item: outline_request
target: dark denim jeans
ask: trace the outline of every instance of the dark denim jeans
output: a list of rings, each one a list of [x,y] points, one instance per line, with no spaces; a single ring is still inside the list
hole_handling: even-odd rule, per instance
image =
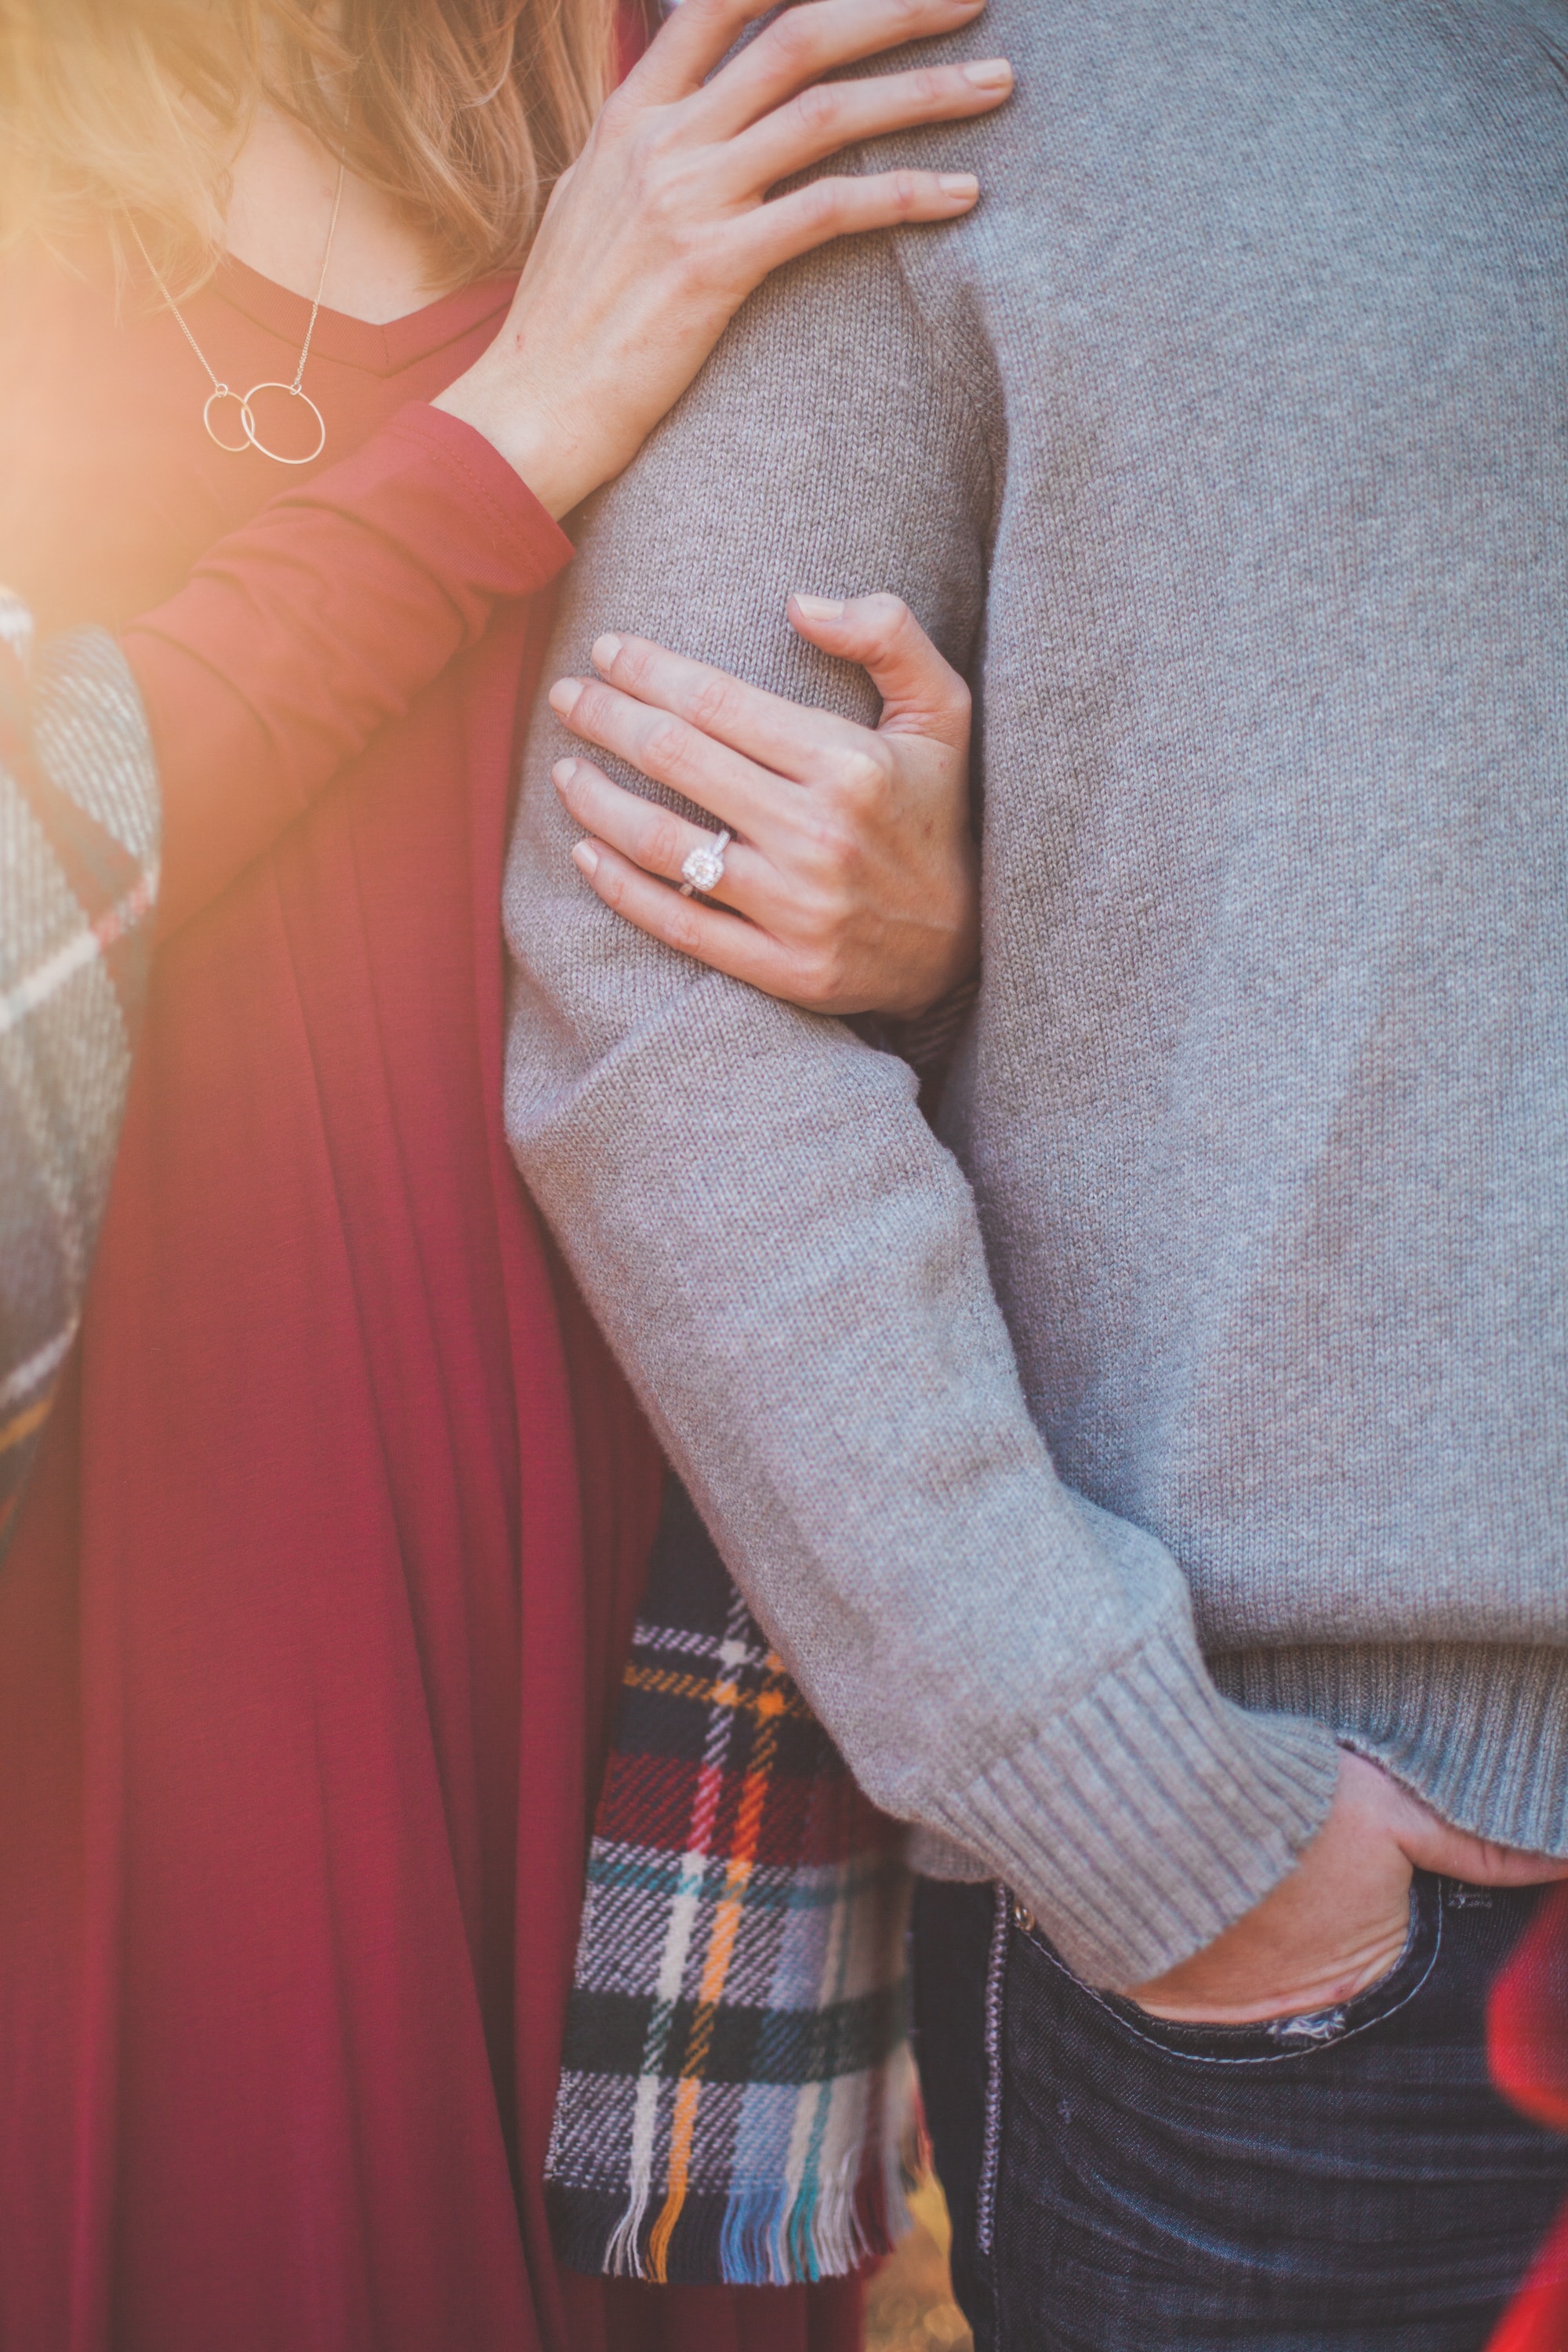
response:
[[[1538,1899],[1537,1890],[1488,1893],[1421,1875],[1413,1893],[1411,1937],[1395,1969],[1344,2009],[1263,2027],[1203,2028],[1167,2024],[1082,1984],[999,1889],[922,1884],[916,1906],[916,2019],[921,2065],[936,2157],[954,2217],[954,2283],[982,2352],[1479,2352],[1568,2192],[1568,2142],[1524,2120],[1489,2085],[1484,2046],[1486,1992]]]

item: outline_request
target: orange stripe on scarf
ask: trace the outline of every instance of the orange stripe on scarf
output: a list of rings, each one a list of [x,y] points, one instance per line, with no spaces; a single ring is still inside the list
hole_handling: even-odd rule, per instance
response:
[[[726,1873],[724,1892],[717,1907],[689,2038],[675,2095],[668,2195],[649,2237],[648,2258],[655,2281],[666,2284],[668,2248],[686,2197],[692,2143],[701,2085],[700,2078],[742,1916],[744,1895],[758,1844],[779,1725],[790,1704],[786,1693],[771,1683],[756,1697],[753,1707],[761,1721],[756,1754],[742,1787],[733,1848]]]

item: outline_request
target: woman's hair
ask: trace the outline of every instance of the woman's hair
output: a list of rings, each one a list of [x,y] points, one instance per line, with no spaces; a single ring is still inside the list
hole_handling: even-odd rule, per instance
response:
[[[93,222],[106,222],[113,237],[129,215],[174,296],[194,291],[221,257],[227,169],[259,98],[300,119],[335,152],[345,142],[352,168],[391,196],[428,243],[444,284],[456,285],[521,262],[551,188],[581,146],[607,87],[612,25],[611,0],[0,0],[0,240],[26,230],[67,240]]]

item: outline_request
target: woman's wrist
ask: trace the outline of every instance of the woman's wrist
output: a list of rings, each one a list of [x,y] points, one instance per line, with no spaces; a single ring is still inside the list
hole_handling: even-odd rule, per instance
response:
[[[557,521],[598,485],[583,442],[540,401],[533,400],[511,380],[500,383],[482,360],[432,401],[431,405],[459,419],[479,433],[511,467],[541,506]]]

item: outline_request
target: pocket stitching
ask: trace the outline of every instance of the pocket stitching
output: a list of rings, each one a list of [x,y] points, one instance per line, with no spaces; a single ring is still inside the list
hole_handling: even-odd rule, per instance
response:
[[[1011,1901],[1008,1890],[998,1882],[995,1888],[995,1906],[988,1958],[984,1997],[984,2042],[986,2062],[986,2092],[981,2170],[976,2199],[975,2237],[978,2252],[988,2260],[993,2250],[995,2201],[1000,2168],[1004,2055],[1002,2043],[1005,1969],[1011,1916]]]
[[[1032,1933],[1021,1930],[1031,1948],[1094,2002],[1123,2031],[1167,2057],[1196,2064],[1228,2066],[1258,2066],[1293,2063],[1321,2053],[1324,2048],[1335,2049],[1395,2015],[1423,1990],[1436,1966],[1440,1952],[1444,1924],[1444,1906],[1439,1898],[1436,1906],[1436,1926],[1430,1955],[1415,1983],[1389,2007],[1334,2037],[1331,2042],[1247,2057],[1235,2057],[1176,2049],[1124,2016],[1098,1990],[1081,1980],[1052,1949]],[[1273,2021],[1258,2021],[1258,2031]],[[1391,1976],[1402,1963],[1396,1960]]]

